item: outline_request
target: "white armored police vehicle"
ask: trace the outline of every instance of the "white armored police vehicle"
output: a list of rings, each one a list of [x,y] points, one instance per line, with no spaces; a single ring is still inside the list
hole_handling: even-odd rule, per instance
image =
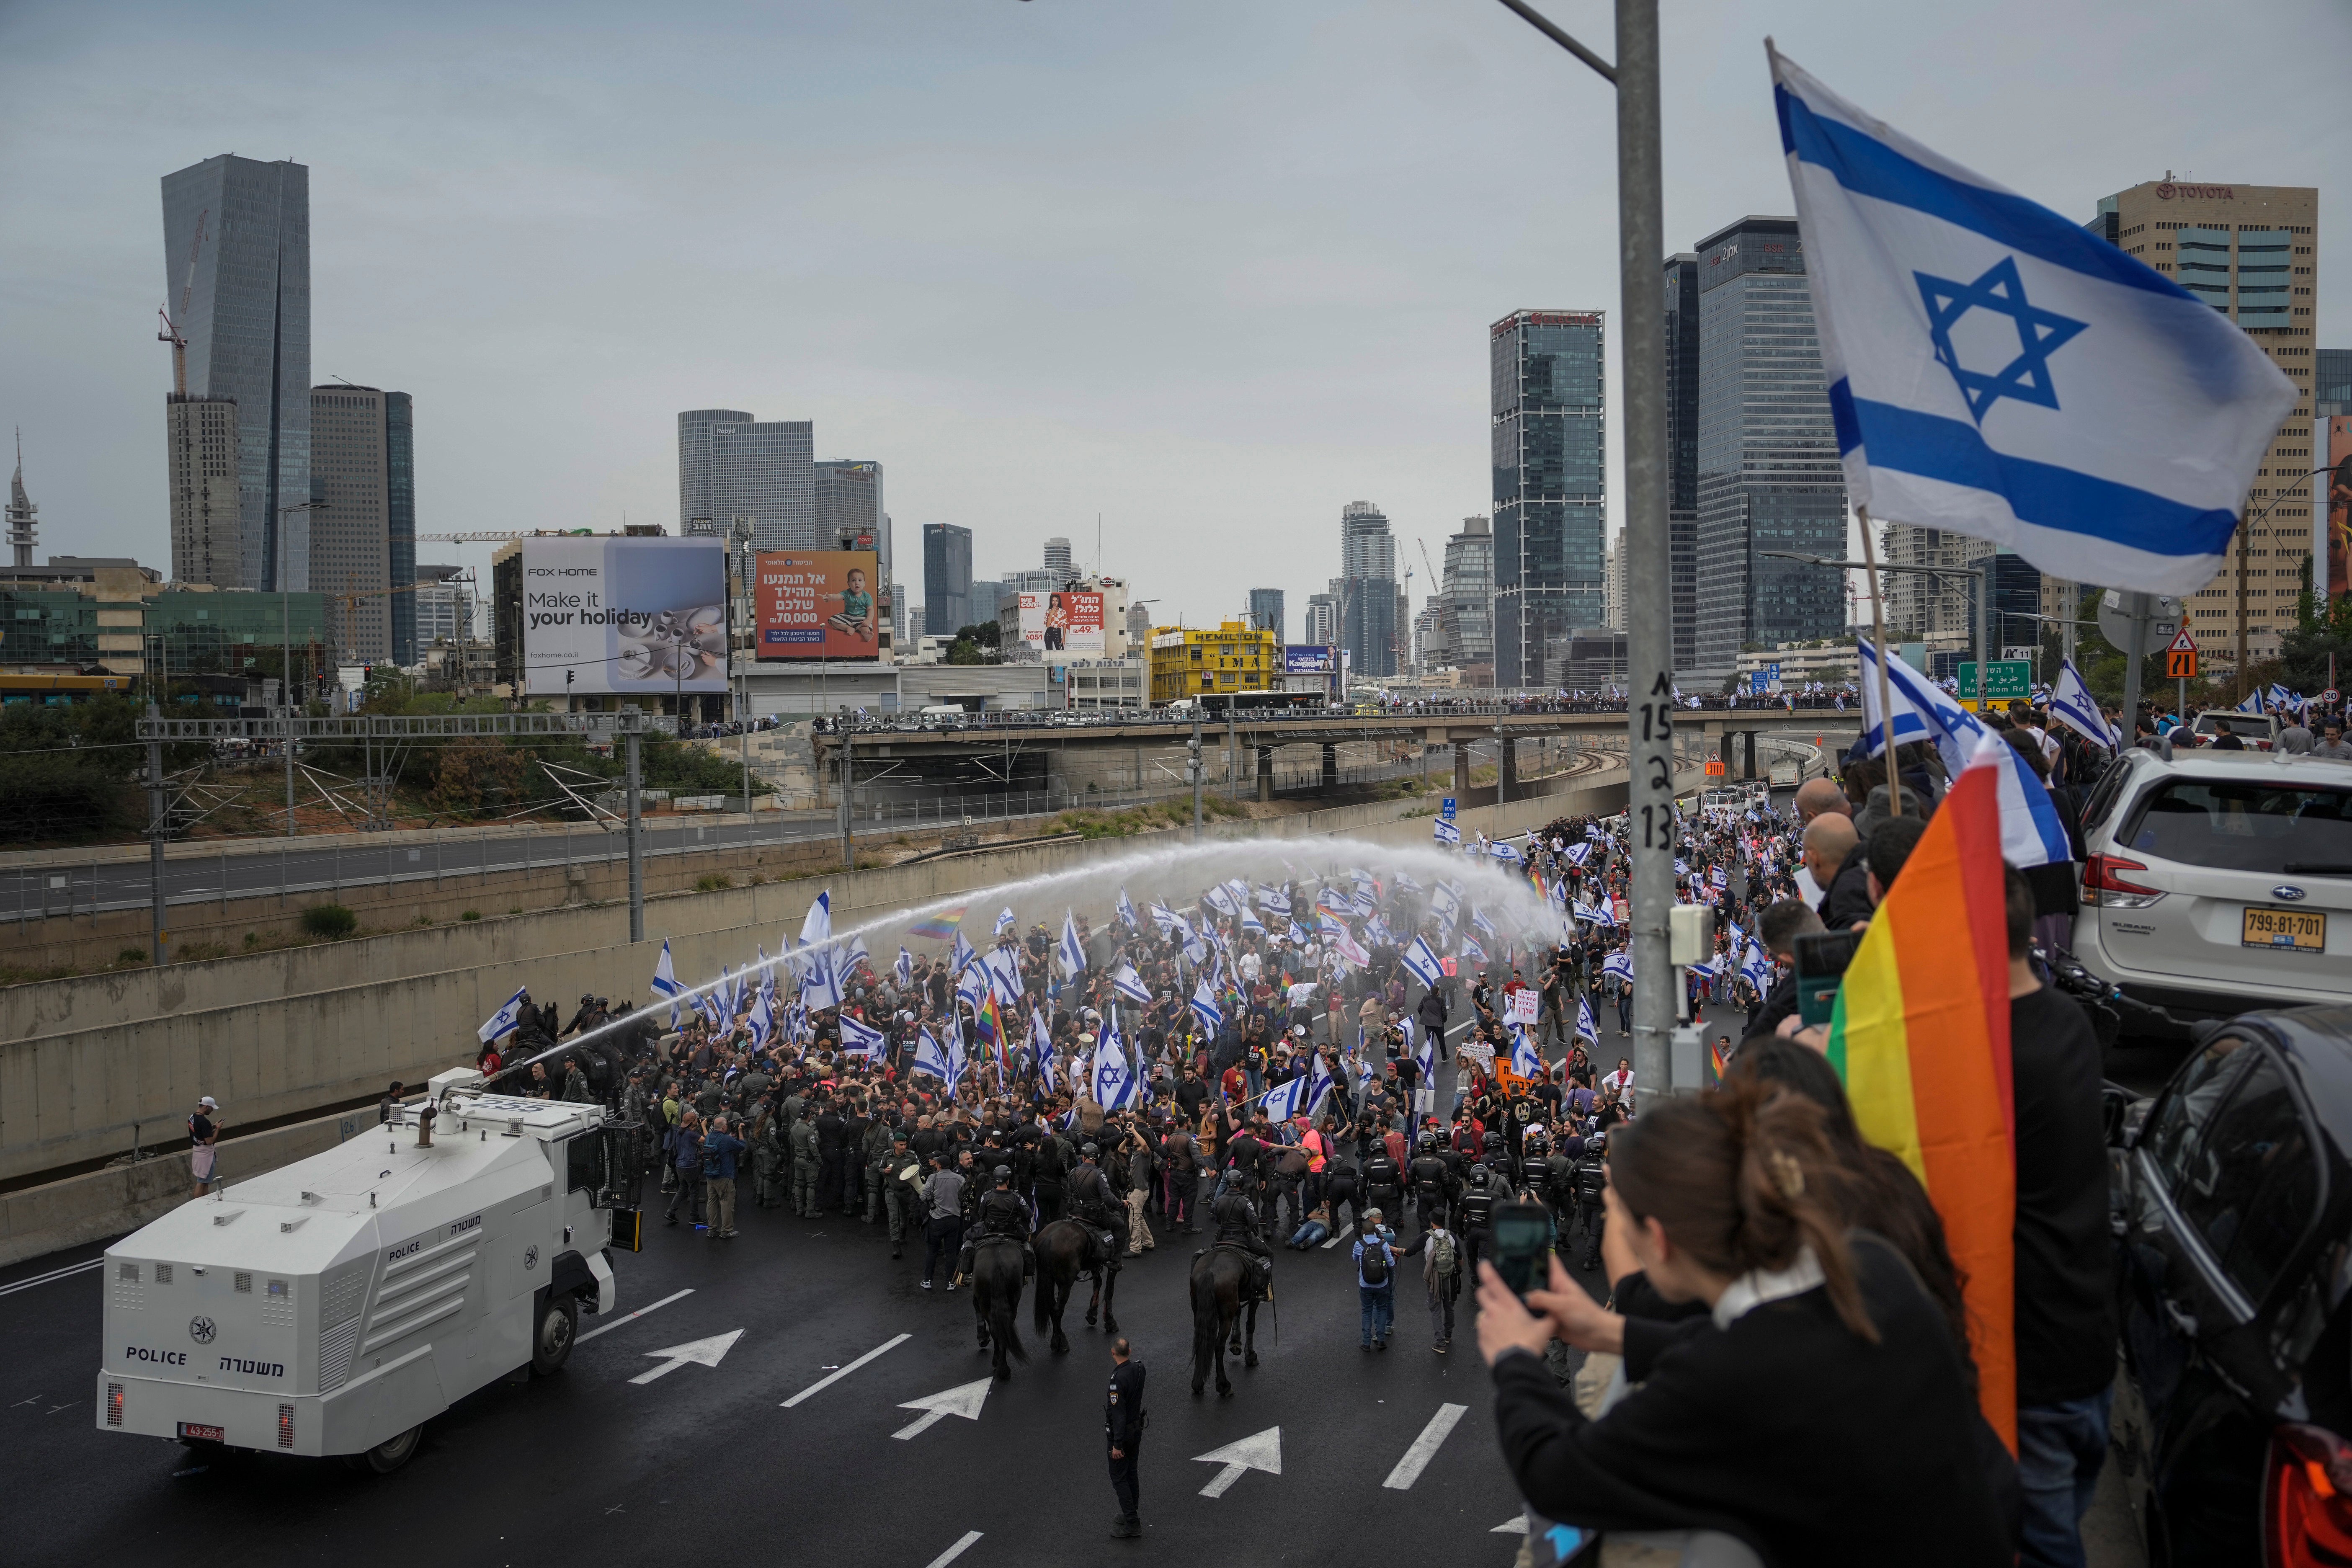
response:
[[[609,1316],[618,1302],[609,1248],[640,1247],[638,1127],[615,1122],[601,1106],[492,1095],[477,1071],[460,1068],[436,1076],[426,1100],[329,1151],[189,1202],[110,1247],[104,1258],[104,1342],[97,1417],[100,1429],[309,1456],[337,1456],[383,1473],[415,1453],[424,1423],[467,1394],[506,1375],[552,1373],[568,1359],[581,1310]]]

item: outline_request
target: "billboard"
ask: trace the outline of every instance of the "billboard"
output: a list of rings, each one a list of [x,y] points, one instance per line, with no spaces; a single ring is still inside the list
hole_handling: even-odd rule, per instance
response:
[[[1328,675],[1332,668],[1332,653],[1330,647],[1320,645],[1288,645],[1284,647],[1283,670],[1285,674],[1315,674]]]
[[[2326,458],[2330,471],[2321,477],[2325,486],[2325,588],[2329,603],[2352,591],[2352,416],[2329,416],[2326,420]]]
[[[718,538],[604,538],[574,536],[521,540],[523,657],[526,695],[719,693],[728,686],[725,542]]]
[[[1104,595],[1094,592],[1065,591],[1043,594],[1024,592],[1019,595],[1020,633],[1023,642],[1034,652],[1047,653],[1058,651],[1099,656],[1105,652]]]
[[[784,551],[759,552],[755,567],[755,657],[761,660],[821,659],[877,661],[888,652],[890,626],[887,585],[880,581],[877,553],[870,551]]]

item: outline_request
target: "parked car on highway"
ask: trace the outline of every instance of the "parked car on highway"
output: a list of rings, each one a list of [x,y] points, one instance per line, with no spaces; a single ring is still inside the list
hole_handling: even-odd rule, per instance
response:
[[[2182,1020],[2227,1017],[2253,1006],[2352,1002],[2352,775],[2339,763],[2275,753],[2197,751],[2166,762],[2149,750],[2128,750],[2098,782],[2084,807],[2081,908],[2074,920],[2073,952],[2090,971],[2116,984],[2128,998],[2163,1007]]]
[[[2273,748],[2281,723],[2274,715],[2249,713],[2231,710],[2209,710],[2199,712],[2190,727],[2200,745],[2210,747],[2223,733],[2236,734],[2247,748],[2267,752]]]
[[[2117,1302],[2123,1352],[2113,1434],[2123,1480],[2146,1540],[2148,1562],[2158,1568],[2351,1563],[2352,1560],[2352,1005],[2252,1013],[2201,1028],[2206,1037],[2159,1093],[2112,1118],[2111,1219],[2118,1241]]]

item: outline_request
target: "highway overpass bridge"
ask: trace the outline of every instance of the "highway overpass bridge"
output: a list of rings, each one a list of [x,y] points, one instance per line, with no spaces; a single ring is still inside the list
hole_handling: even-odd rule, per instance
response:
[[[1278,786],[1338,788],[1346,779],[1395,773],[1417,759],[1427,774],[1449,749],[1454,791],[1467,794],[1473,763],[1498,763],[1503,795],[1511,798],[1528,752],[1538,759],[1537,771],[1554,772],[1581,752],[1622,752],[1628,717],[1621,711],[1462,711],[1379,713],[1280,710],[1195,716],[1147,709],[1131,717],[991,712],[961,723],[869,727],[814,734],[815,767],[824,800],[835,801],[846,751],[859,798],[899,790],[934,792],[945,786],[1065,791],[1072,795],[1148,790],[1183,776],[1189,744],[1197,733],[1212,788],[1272,798]],[[1757,758],[1759,735],[1798,737],[1839,748],[1860,724],[1855,710],[1755,708],[1681,710],[1674,721],[1676,755],[1685,765],[1720,757],[1730,778],[1760,778],[1769,766]]]

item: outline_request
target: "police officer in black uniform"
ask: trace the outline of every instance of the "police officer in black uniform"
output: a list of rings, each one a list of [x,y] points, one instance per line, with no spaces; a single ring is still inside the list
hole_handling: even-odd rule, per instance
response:
[[[1089,1142],[1080,1149],[1080,1162],[1068,1177],[1068,1194],[1073,1216],[1092,1227],[1108,1229],[1113,1237],[1108,1267],[1112,1273],[1122,1269],[1129,1237],[1124,1201],[1111,1194],[1105,1175],[1096,1163],[1101,1153],[1097,1145]]]
[[[1108,1389],[1105,1420],[1110,1480],[1120,1510],[1108,1532],[1114,1539],[1139,1538],[1143,1531],[1138,1516],[1139,1446],[1145,1425],[1144,1398],[1146,1370],[1140,1362],[1131,1359],[1130,1342],[1125,1337],[1118,1337],[1110,1345],[1114,1363]]]
[[[1362,1173],[1364,1198],[1368,1205],[1387,1214],[1402,1215],[1402,1174],[1388,1152],[1384,1142],[1374,1141],[1364,1163]]]
[[[1475,1279],[1478,1260],[1491,1236],[1491,1220],[1495,1200],[1487,1165],[1474,1165],[1469,1173],[1467,1189],[1461,1202],[1458,1227],[1464,1242],[1463,1278]]]
[[[1258,1294],[1270,1297],[1272,1265],[1270,1247],[1261,1236],[1255,1208],[1249,1196],[1246,1184],[1237,1171],[1229,1170],[1212,1206],[1212,1217],[1216,1226],[1213,1245],[1234,1246],[1264,1261],[1255,1266]]]
[[[1606,1186],[1605,1166],[1607,1134],[1598,1132],[1588,1139],[1582,1155],[1575,1166],[1573,1177],[1579,1217],[1586,1231],[1586,1246],[1581,1266],[1586,1272],[1594,1269],[1599,1263],[1605,1215],[1604,1193]]]
[[[974,1239],[966,1242],[959,1261],[958,1277],[970,1276],[978,1240],[1001,1237],[1019,1243],[1023,1249],[1024,1280],[1034,1275],[1034,1253],[1030,1246],[1029,1215],[1027,1206],[1012,1188],[1012,1173],[1009,1165],[1001,1163],[993,1167],[992,1189],[980,1199],[974,1219]]]
[[[1039,1227],[1066,1216],[1067,1178],[1073,1157],[1069,1143],[1057,1130],[1048,1133],[1036,1142],[1034,1158],[1033,1192]]]
[[[1433,1216],[1444,1209],[1451,1173],[1445,1162],[1441,1156],[1435,1132],[1425,1129],[1421,1134],[1418,1152],[1413,1158],[1407,1173],[1417,1215],[1423,1230],[1426,1232]]]

